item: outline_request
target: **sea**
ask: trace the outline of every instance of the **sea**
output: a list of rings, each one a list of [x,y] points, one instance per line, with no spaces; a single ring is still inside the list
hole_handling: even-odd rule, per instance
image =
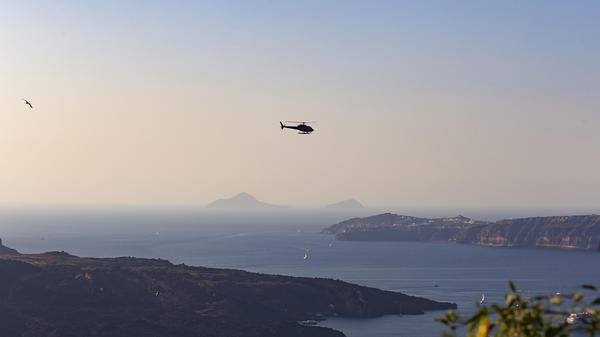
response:
[[[457,303],[460,312],[465,315],[473,312],[484,294],[487,303],[501,302],[508,289],[508,283],[511,279],[524,295],[567,293],[578,290],[582,284],[600,285],[600,256],[599,252],[484,247],[454,244],[403,242],[355,242],[335,241],[331,235],[319,234],[323,228],[345,219],[362,214],[317,210],[237,213],[183,209],[50,209],[42,210],[0,209],[0,237],[5,245],[25,253],[39,253],[49,251],[65,251],[78,256],[95,257],[129,256],[166,259],[172,262],[198,266],[241,269],[253,272],[298,276],[330,278],[437,300]],[[342,331],[349,337],[438,337],[444,328],[434,320],[445,312],[428,312],[423,315],[392,315],[368,319],[331,318],[319,324]],[[489,214],[488,219],[510,214]],[[427,215],[422,209],[420,216]]]

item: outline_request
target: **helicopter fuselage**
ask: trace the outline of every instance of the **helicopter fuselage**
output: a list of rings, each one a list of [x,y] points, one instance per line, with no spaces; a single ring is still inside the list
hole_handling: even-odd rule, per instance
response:
[[[281,127],[282,129],[286,128],[290,129],[294,129],[300,131],[300,133],[308,134],[314,131],[314,130],[311,126],[304,124],[300,124],[296,126],[283,125],[282,123]]]

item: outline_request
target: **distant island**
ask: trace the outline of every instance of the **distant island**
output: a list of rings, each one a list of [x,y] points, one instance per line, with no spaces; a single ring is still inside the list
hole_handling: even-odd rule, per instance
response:
[[[393,314],[421,314],[425,311],[457,308],[455,304],[437,302],[423,298],[327,279],[293,277],[252,273],[238,270],[209,268],[174,265],[165,260],[129,258],[79,258],[63,251],[32,255],[18,254],[0,255],[0,323],[3,337],[89,336],[110,337],[150,336],[155,337],[303,337],[344,337],[341,332],[329,328],[306,325],[333,316],[362,318]]]
[[[269,204],[258,200],[258,199],[251,195],[247,193],[243,192],[231,198],[219,199],[207,205],[207,208],[211,209],[222,210],[267,210],[286,209],[290,207],[285,206]]]
[[[357,241],[404,241],[445,242],[504,247],[527,247],[596,250],[600,250],[600,215],[556,216],[509,219],[492,222],[475,220],[462,216],[443,218],[424,218],[387,213],[368,217],[350,219],[331,226],[323,230],[323,234],[334,234],[338,240]]]
[[[364,209],[364,206],[358,201],[354,199],[348,199],[339,202],[327,205],[326,206],[325,208],[329,209],[344,210],[355,210]]]

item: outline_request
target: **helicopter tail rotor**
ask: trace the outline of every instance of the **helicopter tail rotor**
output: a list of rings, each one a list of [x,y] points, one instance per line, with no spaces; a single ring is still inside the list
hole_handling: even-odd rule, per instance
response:
[[[280,126],[282,130],[283,130],[285,126],[280,120]]]

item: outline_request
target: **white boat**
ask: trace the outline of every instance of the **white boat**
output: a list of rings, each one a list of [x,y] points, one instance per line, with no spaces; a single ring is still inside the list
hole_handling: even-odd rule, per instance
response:
[[[306,260],[310,259],[309,258],[309,255],[308,254],[309,250],[307,249],[306,251],[303,259]]]
[[[485,294],[482,294],[481,301],[480,299],[480,304],[484,304],[485,300]]]
[[[593,319],[593,315],[591,313],[587,312],[582,312],[580,313],[572,313],[567,316],[566,321],[567,324],[579,324],[584,323]]]

